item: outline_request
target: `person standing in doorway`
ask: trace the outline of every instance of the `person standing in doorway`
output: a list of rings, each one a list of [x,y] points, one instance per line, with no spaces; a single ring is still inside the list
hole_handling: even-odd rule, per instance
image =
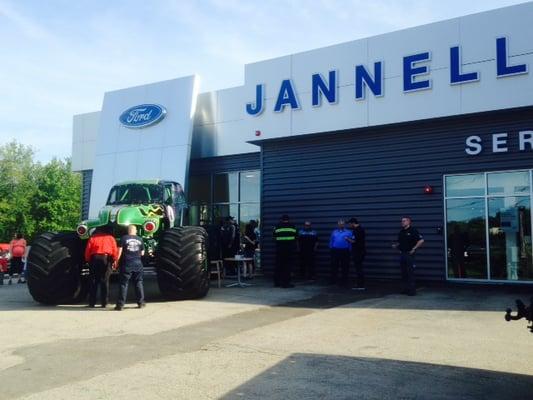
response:
[[[233,258],[236,253],[234,247],[234,243],[236,239],[236,228],[232,221],[233,217],[229,216],[224,219],[224,222],[221,228],[221,249],[224,266],[226,273],[232,276],[236,271],[234,263],[226,260],[228,258]]]
[[[8,284],[12,285],[12,280],[14,275],[16,275],[18,279],[18,283],[24,283],[24,280],[22,279],[23,263],[23,257],[25,256],[27,243],[22,234],[18,232],[11,241],[9,245],[9,252],[11,256],[9,266],[9,279]]]
[[[240,254],[241,250],[241,235],[240,226],[236,219],[234,217],[230,217],[231,219],[231,224],[233,225],[234,229],[234,236],[232,244],[232,250],[233,256],[237,254]]]
[[[356,275],[356,286],[352,289],[357,290],[365,290],[365,284],[363,264],[366,254],[366,236],[365,229],[362,227],[357,218],[351,218],[349,221],[352,232],[352,236],[349,240],[352,246],[351,248],[352,258]]]
[[[416,251],[423,245],[424,241],[422,236],[416,228],[412,227],[412,219],[406,216],[401,219],[402,228],[398,235],[398,241],[392,246],[400,251],[400,265],[405,289],[403,293],[412,296],[416,296],[415,269],[416,269],[415,256]]]
[[[243,238],[244,250],[244,256],[248,258],[253,258],[258,244],[258,240],[257,236],[255,232],[255,228],[257,227],[257,222],[254,220],[250,220],[248,224],[245,226],[245,230]]]
[[[341,219],[338,222],[338,227],[332,232],[329,245],[331,252],[331,269],[330,284],[338,284],[342,287],[350,287],[349,276],[350,253],[351,245],[349,241],[352,236],[352,232],[346,229],[345,228],[345,221]],[[341,269],[341,281],[338,281],[338,270]]]
[[[109,284],[109,280],[113,266],[118,258],[118,250],[116,241],[112,234],[110,227],[101,227],[96,229],[95,233],[88,240],[84,255],[85,262],[89,263],[89,307],[95,308],[98,289],[100,287],[100,299],[102,308],[106,307],[108,302]]]
[[[114,310],[120,311],[123,309],[126,301],[128,285],[130,280],[135,284],[136,301],[139,309],[145,307],[143,280],[143,270],[142,257],[144,254],[144,245],[142,239],[137,234],[137,229],[135,225],[128,225],[128,234],[123,236],[120,241],[119,248],[118,259],[120,262],[120,270],[119,281],[120,285],[119,296]]]
[[[315,258],[318,245],[318,235],[316,230],[312,229],[312,225],[310,221],[305,221],[303,229],[300,229],[298,233],[298,247],[300,258],[300,277],[303,279],[313,280],[316,278],[315,273]]]
[[[291,282],[291,271],[296,249],[297,231],[295,226],[291,223],[288,214],[283,214],[279,223],[275,228],[273,234],[276,247],[276,262],[274,276],[274,287],[293,288],[294,286]]]
[[[234,249],[234,243],[236,235],[235,226],[232,222],[232,218],[233,217],[229,216],[224,219],[224,222],[221,228],[221,234],[222,256],[225,258],[229,258],[235,256]]]
[[[212,261],[220,260],[222,256],[221,249],[221,229],[223,225],[222,220],[219,220],[218,223],[209,224],[207,227],[208,239],[209,237],[207,254],[209,260]]]

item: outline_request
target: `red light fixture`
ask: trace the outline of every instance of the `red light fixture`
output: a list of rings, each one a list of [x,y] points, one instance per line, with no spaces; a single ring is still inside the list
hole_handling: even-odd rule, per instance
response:
[[[88,230],[86,226],[84,225],[79,225],[76,230],[79,236],[84,236],[87,232]]]
[[[144,224],[143,228],[146,232],[150,233],[155,231],[156,227],[155,223],[151,221],[149,221]]]
[[[256,130],[255,132],[255,136],[257,137],[261,136],[261,131],[260,130]]]
[[[424,189],[424,193],[427,194],[432,194],[433,192],[433,187],[430,185],[425,185]]]

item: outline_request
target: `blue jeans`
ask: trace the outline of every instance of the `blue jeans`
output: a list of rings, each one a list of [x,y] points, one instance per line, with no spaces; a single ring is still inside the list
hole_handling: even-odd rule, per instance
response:
[[[124,306],[126,300],[129,281],[131,280],[135,286],[135,292],[136,296],[137,304],[144,304],[145,300],[144,299],[143,276],[143,270],[129,271],[122,269],[120,273],[119,282],[120,286],[119,295],[117,302],[117,305]]]

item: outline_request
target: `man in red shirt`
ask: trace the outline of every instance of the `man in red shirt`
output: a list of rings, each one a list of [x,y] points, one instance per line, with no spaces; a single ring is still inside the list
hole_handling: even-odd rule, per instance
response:
[[[110,227],[99,227],[90,238],[87,244],[85,252],[85,261],[89,263],[90,267],[90,272],[89,279],[90,283],[89,300],[89,307],[94,308],[96,303],[96,299],[98,288],[100,286],[100,296],[102,308],[106,307],[108,302],[109,286],[109,278],[112,270],[118,257],[118,249],[116,241],[111,232]]]
[[[9,279],[8,284],[12,284],[13,275],[18,275],[18,283],[25,283],[22,279],[22,274],[24,265],[23,261],[26,251],[26,241],[21,233],[17,233],[13,239],[10,243],[9,247],[9,251],[11,255],[9,273]]]

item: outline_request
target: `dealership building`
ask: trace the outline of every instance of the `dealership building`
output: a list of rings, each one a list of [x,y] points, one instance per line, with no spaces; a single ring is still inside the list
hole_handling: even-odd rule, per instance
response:
[[[533,283],[532,232],[531,205],[533,198],[533,73],[533,6],[531,2],[245,65],[244,86],[203,93],[199,91],[199,79],[192,76],[105,93],[101,111],[74,116],[72,167],[83,174],[83,217],[96,216],[112,184],[127,180],[158,178],[182,182],[189,198],[189,223],[232,215],[243,224],[252,219],[260,220],[262,230],[261,263],[267,273],[273,269],[274,245],[270,234],[281,214],[288,213],[297,226],[310,219],[321,237],[317,263],[322,274],[329,272],[329,235],[339,218],[357,217],[367,231],[366,275],[377,278],[399,278],[398,255],[391,245],[399,232],[401,216],[410,215],[426,242],[417,255],[417,274],[420,279],[477,282]]]

